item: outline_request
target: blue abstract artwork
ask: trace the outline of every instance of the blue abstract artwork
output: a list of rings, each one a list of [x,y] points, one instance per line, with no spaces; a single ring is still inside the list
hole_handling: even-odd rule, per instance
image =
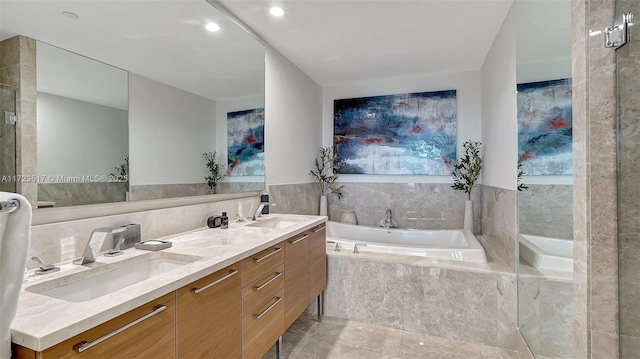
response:
[[[573,171],[572,146],[572,124],[571,79],[561,79],[548,81],[519,84],[517,88],[518,148],[521,168],[525,175],[572,175]]]
[[[227,113],[227,134],[228,156],[228,168],[227,175],[232,176],[260,176],[264,175],[264,108],[246,110]]]
[[[456,161],[457,119],[456,90],[415,93],[334,100],[334,142],[335,150],[344,165],[339,172],[343,174],[425,175],[449,175],[451,171],[450,161]]]

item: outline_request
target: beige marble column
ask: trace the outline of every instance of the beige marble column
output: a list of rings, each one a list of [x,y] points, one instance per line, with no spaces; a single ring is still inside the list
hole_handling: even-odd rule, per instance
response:
[[[603,35],[589,36],[589,30],[601,30],[613,23],[615,0],[600,0],[594,1],[572,0],[572,13],[573,98],[574,164],[574,284],[573,307],[574,331],[573,358],[618,358],[617,235],[616,157],[615,51],[604,47]]]

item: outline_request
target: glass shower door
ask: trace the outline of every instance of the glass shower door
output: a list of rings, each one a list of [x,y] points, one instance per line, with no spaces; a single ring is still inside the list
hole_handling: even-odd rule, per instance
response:
[[[619,285],[620,357],[624,359],[638,358],[640,351],[640,26],[632,25],[629,29],[629,42],[616,50],[617,76],[618,132],[618,231]],[[620,16],[624,13],[633,13],[636,17],[631,23],[638,22],[640,15],[640,0],[616,0],[616,15]]]
[[[0,191],[7,192],[16,192],[16,184],[15,180],[16,170],[16,125],[4,123],[5,114],[14,114],[16,111],[16,92],[14,88],[0,85]]]

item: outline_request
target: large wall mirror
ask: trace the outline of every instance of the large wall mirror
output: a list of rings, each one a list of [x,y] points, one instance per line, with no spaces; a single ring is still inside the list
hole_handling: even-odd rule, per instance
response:
[[[571,96],[571,0],[516,0],[516,11],[517,51],[519,176],[518,207],[519,234],[518,317],[520,332],[536,357],[562,358],[571,357],[572,329],[572,298],[573,216]]]
[[[48,1],[44,2],[6,1],[0,3],[1,17],[0,40],[9,41],[19,35],[35,40],[34,53],[36,65],[35,83],[21,82],[20,87],[37,87],[36,110],[37,135],[16,141],[34,140],[37,144],[37,155],[18,154],[17,161],[36,162],[37,200],[30,198],[36,194],[22,193],[40,207],[54,207],[264,190],[264,147],[255,141],[242,148],[243,135],[261,140],[264,123],[264,46],[205,1],[180,1]],[[216,153],[216,162],[222,165],[225,176],[212,189],[204,178],[210,175],[204,154]],[[242,168],[237,161],[245,161],[247,166]],[[228,156],[242,150],[242,156]]]

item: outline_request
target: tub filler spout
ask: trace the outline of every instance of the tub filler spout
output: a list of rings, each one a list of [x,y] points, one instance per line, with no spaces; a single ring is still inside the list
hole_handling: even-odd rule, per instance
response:
[[[385,228],[397,228],[397,223],[392,217],[392,213],[391,209],[387,209],[386,214],[385,212],[385,217],[378,222],[378,226]]]

